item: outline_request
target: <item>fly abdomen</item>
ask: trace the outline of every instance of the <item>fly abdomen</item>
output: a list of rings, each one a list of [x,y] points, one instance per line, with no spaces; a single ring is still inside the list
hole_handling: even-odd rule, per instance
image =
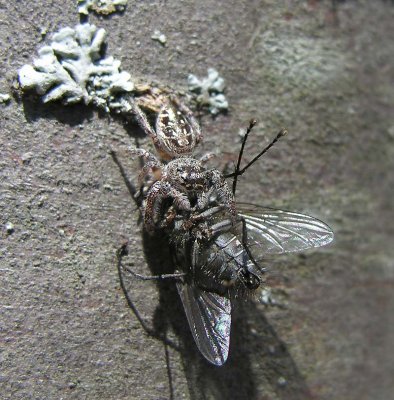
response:
[[[246,250],[238,238],[233,234],[229,232],[220,234],[216,239],[212,247],[217,249],[215,252],[211,252],[208,258],[206,268],[215,274],[218,280],[225,286],[230,287],[241,284],[250,289],[256,289],[259,285],[260,281],[256,273],[254,264],[250,259]]]

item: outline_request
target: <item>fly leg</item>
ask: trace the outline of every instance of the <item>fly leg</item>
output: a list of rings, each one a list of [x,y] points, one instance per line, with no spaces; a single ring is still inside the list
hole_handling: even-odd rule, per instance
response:
[[[165,332],[158,332],[154,327],[150,327],[148,323],[143,319],[139,313],[137,308],[134,304],[132,299],[129,294],[124,281],[122,272],[123,268],[122,261],[123,257],[128,254],[127,245],[127,241],[118,249],[116,253],[117,263],[117,267],[119,278],[120,286],[122,290],[126,300],[128,306],[131,310],[139,322],[146,334],[150,336],[158,339],[162,341],[166,345],[174,349],[179,351],[179,346],[166,337]]]
[[[247,240],[248,240],[247,233],[246,221],[243,217],[239,217],[242,224],[242,231],[241,242],[244,248],[246,253],[253,264],[261,273],[264,273],[264,269],[258,265],[251,252],[248,245]],[[233,225],[232,226],[232,221],[228,219],[214,224],[211,228],[212,234],[223,233],[227,231],[232,229]],[[247,263],[245,263],[243,268],[244,270],[243,272],[245,276],[252,276],[257,279],[260,284],[260,279],[247,269]]]
[[[148,281],[160,281],[169,279],[173,279],[179,281],[183,281],[183,279],[186,275],[186,273],[161,274],[159,275],[144,275],[137,273],[128,267],[124,266],[123,265],[123,269],[128,272],[128,273],[141,280]]]
[[[190,219],[194,222],[200,221],[213,216],[217,213],[225,209],[225,207],[220,205],[219,206],[215,206],[208,209],[197,215],[190,217]]]
[[[242,224],[242,236],[241,241],[244,248],[248,256],[257,269],[262,273],[266,272],[265,271],[264,268],[261,267],[254,258],[249,248],[249,246],[247,242],[248,240],[248,236],[246,222],[244,218],[245,217],[240,217],[240,220]]]
[[[211,226],[199,230],[198,239],[208,241],[215,235],[218,233],[228,232],[233,226],[231,219],[226,219],[226,220],[216,223]],[[226,209],[226,206],[215,206],[197,215],[191,216],[188,220],[184,222],[183,227],[186,231],[192,228],[201,221],[204,221],[212,217],[217,213]]]
[[[176,280],[183,281],[183,279],[186,275],[186,273],[176,273],[171,274],[149,275],[144,275],[137,273],[130,268],[122,264],[122,258],[128,253],[127,248],[127,244],[123,244],[119,250],[118,248],[116,255],[119,269],[122,269],[137,278],[145,281],[152,280],[159,281],[168,279],[172,279]]]
[[[264,269],[260,266],[254,258],[249,248],[248,241],[248,236],[246,222],[244,218],[237,216],[242,224],[242,233],[241,242],[249,258],[256,267],[261,273],[264,273]],[[231,219],[225,219],[225,220],[218,222],[214,224],[210,227],[210,233],[212,236],[217,234],[226,232],[232,229],[233,225]],[[226,207],[222,206],[216,206],[201,213],[193,217],[192,216],[193,221],[199,221],[197,220],[208,218],[223,210]],[[246,268],[245,264],[245,272],[250,273]]]

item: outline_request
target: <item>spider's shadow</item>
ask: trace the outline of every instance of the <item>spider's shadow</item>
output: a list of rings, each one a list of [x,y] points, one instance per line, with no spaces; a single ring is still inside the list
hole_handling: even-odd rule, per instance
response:
[[[168,354],[169,347],[180,353],[189,388],[189,393],[192,399],[203,399],[207,398],[256,399],[271,393],[284,400],[305,400],[313,398],[305,382],[287,348],[255,303],[243,301],[235,306],[232,326],[230,355],[226,364],[221,367],[210,365],[199,352],[192,337],[179,295],[173,281],[158,281],[159,301],[150,326],[141,318],[126,287],[124,273],[121,267],[122,252],[118,252],[118,270],[122,289],[131,309],[148,335],[161,341],[165,349],[170,391],[170,399],[174,398],[174,389]],[[159,234],[153,236],[143,233],[144,251],[151,275],[157,275],[175,272],[168,243],[165,237]],[[135,190],[116,155],[112,152],[112,158],[118,167],[133,200],[139,208],[140,202],[135,197]],[[175,334],[177,344],[168,339],[167,334],[170,330]]]

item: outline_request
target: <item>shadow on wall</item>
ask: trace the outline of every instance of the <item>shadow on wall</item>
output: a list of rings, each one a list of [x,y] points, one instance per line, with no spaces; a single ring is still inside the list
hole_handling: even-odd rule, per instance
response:
[[[76,127],[90,121],[96,113],[102,119],[118,121],[125,130],[128,136],[135,139],[144,138],[146,135],[137,123],[125,115],[114,113],[109,114],[98,108],[93,105],[85,105],[81,103],[74,104],[70,104],[66,106],[62,105],[61,102],[54,102],[44,103],[37,100],[37,96],[31,93],[24,93],[22,97],[19,92],[15,92],[13,96],[16,102],[23,104],[23,111],[27,122],[33,122],[42,118],[45,119],[58,121],[71,127]]]

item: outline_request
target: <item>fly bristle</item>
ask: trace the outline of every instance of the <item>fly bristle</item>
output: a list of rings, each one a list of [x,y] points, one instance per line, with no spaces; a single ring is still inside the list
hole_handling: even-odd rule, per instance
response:
[[[257,289],[252,289],[248,288],[240,281],[238,281],[235,285],[231,286],[228,291],[230,299],[240,299],[247,300],[254,299],[257,295]]]

